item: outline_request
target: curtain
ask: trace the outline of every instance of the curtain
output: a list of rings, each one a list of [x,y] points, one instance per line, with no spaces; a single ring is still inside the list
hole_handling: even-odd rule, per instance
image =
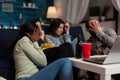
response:
[[[118,14],[118,20],[119,22],[120,20],[120,0],[112,0],[110,1],[114,4],[113,5],[119,13],[118,12],[119,16]],[[118,22],[118,30],[117,28],[118,32],[117,30],[118,34],[120,34],[120,23]]]
[[[111,1],[116,9],[116,11],[117,9],[120,14],[120,0],[111,0]]]
[[[89,4],[89,0],[54,0],[54,5],[55,5],[57,9],[58,17],[64,19],[62,20],[67,21],[72,24],[79,24],[84,18],[88,9]]]

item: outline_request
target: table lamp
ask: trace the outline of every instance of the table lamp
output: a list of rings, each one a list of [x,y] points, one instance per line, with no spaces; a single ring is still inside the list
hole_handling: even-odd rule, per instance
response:
[[[47,12],[47,18],[51,18],[52,21],[53,18],[57,18],[57,14],[56,7],[54,6],[49,6]]]

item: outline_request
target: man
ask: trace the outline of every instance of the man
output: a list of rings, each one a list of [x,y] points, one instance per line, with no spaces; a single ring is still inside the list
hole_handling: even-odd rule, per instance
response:
[[[86,23],[86,28],[88,32],[89,32],[91,36],[90,37],[86,42],[88,42],[92,43],[92,50],[91,54],[94,55],[105,55],[103,54],[107,55],[109,52],[111,48],[114,43],[115,39],[117,38],[117,34],[116,33],[113,29],[104,27],[100,25],[99,21],[95,19],[89,19]],[[96,73],[94,73],[87,71],[89,72],[87,72],[89,76],[89,80],[98,80],[99,79],[99,75],[96,75]]]
[[[92,43],[92,55],[99,55],[108,54],[111,48],[114,43],[115,39],[117,38],[117,34],[116,33],[113,29],[109,28],[103,27],[100,25],[99,21],[98,21],[95,19],[89,19],[86,23],[86,28],[88,32],[89,32],[91,36],[87,41],[88,42]]]

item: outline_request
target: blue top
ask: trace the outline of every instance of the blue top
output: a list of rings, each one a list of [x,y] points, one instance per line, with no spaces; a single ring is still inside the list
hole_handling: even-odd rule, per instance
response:
[[[55,44],[56,47],[60,46],[62,43],[67,42],[71,43],[71,35],[67,34],[62,35],[58,37],[47,34],[45,37],[46,42]]]

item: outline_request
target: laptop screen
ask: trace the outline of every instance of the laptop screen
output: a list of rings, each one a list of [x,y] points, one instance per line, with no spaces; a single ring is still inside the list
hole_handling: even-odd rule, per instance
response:
[[[102,60],[104,61],[99,63],[98,59],[97,61],[93,59],[83,59],[83,60],[96,63],[103,64],[109,64],[113,63],[111,64],[116,63],[120,63],[120,36],[118,36],[115,41],[110,51],[106,57],[105,60]],[[103,56],[102,54],[101,57]],[[96,57],[97,58],[98,58],[98,56]],[[95,58],[95,57],[94,57],[94,58]]]

